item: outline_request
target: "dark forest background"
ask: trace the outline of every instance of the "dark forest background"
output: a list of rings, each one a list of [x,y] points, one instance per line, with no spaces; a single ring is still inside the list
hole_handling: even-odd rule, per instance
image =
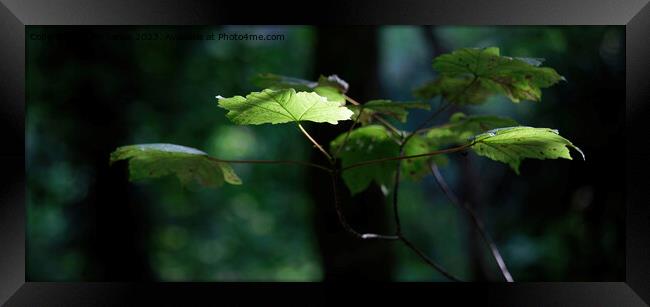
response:
[[[277,165],[235,165],[245,185],[225,186],[215,190],[187,190],[172,177],[141,183],[128,183],[125,162],[109,167],[108,156],[116,147],[127,144],[163,142],[193,146],[225,159],[320,159],[292,126],[237,126],[229,123],[213,97],[240,95],[256,90],[249,78],[263,71],[315,80],[319,74],[337,74],[350,83],[349,95],[361,101],[377,98],[409,101],[412,89],[435,76],[430,64],[434,56],[462,47],[499,46],[503,55],[543,58],[569,81],[544,90],[542,101],[514,104],[496,97],[483,106],[456,108],[439,117],[440,124],[453,112],[508,115],[525,125],[556,128],[586,153],[586,160],[524,160],[519,177],[505,165],[471,154],[450,156],[450,162],[442,171],[455,191],[473,204],[496,241],[516,281],[611,281],[624,279],[624,204],[622,156],[624,113],[624,27],[506,27],[410,26],[354,27],[233,26],[227,27],[77,27],[27,27],[26,171],[27,175],[27,280],[32,281],[114,281],[121,280],[204,281],[433,280],[446,280],[401,245],[387,242],[356,240],[343,231],[335,217],[328,178],[300,167]],[[405,181],[399,194],[404,232],[430,256],[464,280],[501,280],[496,264],[462,212],[449,203],[430,177],[418,183]],[[358,196],[345,198],[345,210],[350,222],[360,230],[384,233],[392,229],[392,216],[379,187],[374,186]],[[171,34],[248,33],[285,35],[282,41],[139,40],[127,39],[143,33]],[[345,126],[309,125],[322,144],[345,130]],[[416,126],[427,114],[414,112],[405,128]]]

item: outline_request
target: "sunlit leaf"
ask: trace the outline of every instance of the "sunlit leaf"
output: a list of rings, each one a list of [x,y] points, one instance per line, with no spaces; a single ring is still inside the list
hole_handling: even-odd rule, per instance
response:
[[[347,91],[349,86],[348,83],[336,75],[331,75],[327,77],[321,75],[318,81],[313,81],[279,75],[268,73],[263,73],[255,76],[252,80],[253,83],[259,87],[271,89],[287,89],[292,88],[297,91],[315,92],[320,95],[327,98],[329,101],[338,102],[342,105],[346,104],[344,95]]]
[[[572,160],[569,150],[569,147],[576,149],[584,160],[584,155],[582,151],[568,140],[559,135],[557,130],[546,128],[537,128],[520,126],[518,127],[511,127],[494,129],[476,136],[473,140],[472,148],[477,154],[510,165],[518,175],[519,173],[519,166],[522,160],[526,158],[543,159],[555,159],[562,158]]]
[[[119,147],[110,156],[110,164],[122,160],[129,160],[129,180],[134,181],[149,178],[156,178],[168,175],[176,175],[183,185],[194,183],[207,187],[219,187],[224,181],[230,184],[238,185],[242,183],[240,179],[229,164],[212,159],[204,152],[193,148],[172,144],[139,144]]]
[[[245,97],[239,96],[228,98],[217,97],[219,105],[229,111],[226,116],[234,123],[244,125],[250,124],[254,125],[270,123],[274,124],[292,122],[310,121],[314,122],[336,124],[341,120],[348,120],[353,115],[352,111],[336,102],[329,101],[325,98],[315,93],[303,92],[297,92],[293,89],[282,89],[276,90],[266,89],[261,92],[255,92],[251,93]]]

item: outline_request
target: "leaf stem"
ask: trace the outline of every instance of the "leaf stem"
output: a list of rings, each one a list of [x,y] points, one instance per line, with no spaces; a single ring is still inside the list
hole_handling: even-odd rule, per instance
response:
[[[434,151],[432,152],[414,155],[406,156],[401,155],[396,157],[390,157],[371,160],[364,161],[348,165],[345,167],[341,168],[341,171],[347,170],[368,165],[390,161],[392,161],[408,159],[424,157],[437,155],[441,154],[458,152],[462,151],[473,145],[475,143],[469,143],[464,145],[441,150]]]
[[[465,202],[461,202],[447,184],[439,170],[436,164],[429,160],[429,168],[440,188],[451,202],[458,207],[465,210],[471,218],[476,229],[477,229],[488,246],[503,276],[507,282],[514,282],[514,281],[496,245],[489,235],[475,211]]]
[[[346,100],[354,105],[361,105],[360,103],[350,97],[346,95],[344,95],[344,96]]]
[[[309,141],[311,141],[318,150],[323,153],[330,162],[332,164],[334,164],[334,160],[320,144],[312,138],[312,137],[304,128],[299,122],[298,126],[302,133],[307,137]]]
[[[391,124],[388,121],[376,114],[372,114],[373,119],[374,118],[381,123],[386,127],[393,133],[397,136],[400,137],[402,136],[402,132]]]

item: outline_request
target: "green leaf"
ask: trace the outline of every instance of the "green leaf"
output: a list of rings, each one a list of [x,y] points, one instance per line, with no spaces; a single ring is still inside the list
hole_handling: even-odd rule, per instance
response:
[[[348,107],[355,113],[355,118],[361,114],[362,118],[359,121],[366,125],[370,120],[370,116],[375,113],[385,114],[401,122],[406,122],[408,114],[408,110],[413,109],[417,109],[430,110],[431,106],[427,103],[415,102],[394,102],[390,100],[372,100],[362,105],[352,105]],[[363,109],[363,113],[361,113],[361,109]]]
[[[349,120],[353,113],[352,111],[336,102],[329,101],[325,98],[315,93],[303,92],[297,92],[293,89],[284,89],[276,90],[266,89],[261,92],[255,92],[251,93],[245,97],[237,96],[230,98],[217,97],[219,105],[229,111],[226,116],[234,123],[243,125],[250,124],[255,125],[269,123],[274,124],[292,122],[310,121],[314,122],[336,124],[341,120]]]
[[[336,155],[336,158],[341,158],[342,168],[355,163],[371,160],[398,156],[399,152],[399,146],[392,137],[390,132],[380,125],[368,125],[351,131],[343,149],[337,150],[343,145],[347,132],[340,135],[330,143],[330,151]],[[343,171],[342,175],[343,179],[353,195],[363,191],[374,181],[386,187],[389,186],[393,179],[393,175],[396,169],[395,161],[389,161],[384,163],[379,163],[351,169]]]
[[[439,78],[416,90],[416,94],[421,97],[428,98],[440,95],[450,102],[458,104],[476,104],[484,102],[490,95],[499,94],[505,95],[513,102],[524,100],[541,101],[541,88],[547,88],[564,79],[554,69],[546,67],[540,67],[542,60],[533,58],[514,58],[500,55],[499,49],[495,47],[481,49],[473,48],[462,48],[451,53],[442,55],[434,59],[433,66],[440,74]]]
[[[346,93],[348,89],[348,83],[336,75],[332,75],[327,77],[321,75],[318,81],[313,81],[290,77],[267,73],[263,73],[255,76],[252,80],[254,84],[262,88],[279,89],[287,89],[292,88],[297,91],[315,92],[320,95],[327,98],[329,101],[338,102],[343,106],[345,103],[345,98],[344,93]]]
[[[435,146],[446,146],[452,144],[464,144],[468,142],[469,138],[486,131],[497,128],[517,126],[520,125],[514,120],[509,118],[489,115],[477,115],[467,116],[459,111],[451,116],[447,124],[437,127],[431,128],[425,135],[428,140]]]
[[[172,174],[176,175],[184,186],[194,182],[206,187],[219,187],[224,181],[231,184],[238,185],[242,183],[240,179],[229,164],[212,159],[204,152],[193,148],[172,144],[140,144],[118,147],[110,156],[110,164],[120,160],[129,160],[129,179],[133,181],[149,178],[156,178]]]
[[[511,127],[494,129],[474,137],[472,148],[476,153],[494,160],[505,163],[511,166],[518,175],[519,173],[519,166],[521,161],[526,158],[543,159],[555,159],[562,158],[572,160],[569,150],[569,147],[576,149],[584,160],[584,155],[582,151],[568,140],[559,135],[557,130],[546,128],[537,128],[520,126],[518,127]]]

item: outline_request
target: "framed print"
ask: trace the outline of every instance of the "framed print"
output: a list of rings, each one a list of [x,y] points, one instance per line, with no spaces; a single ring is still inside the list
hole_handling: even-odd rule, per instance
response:
[[[2,182],[0,216],[0,301],[9,306],[215,305],[224,303],[335,304],[339,294],[359,303],[443,299],[494,306],[646,306],[650,298],[650,218],[644,176],[648,170],[645,118],[648,99],[648,36],[650,9],[646,1],[471,1],[333,2],[305,5],[266,3],[171,1],[55,2],[2,0],[1,19]]]

